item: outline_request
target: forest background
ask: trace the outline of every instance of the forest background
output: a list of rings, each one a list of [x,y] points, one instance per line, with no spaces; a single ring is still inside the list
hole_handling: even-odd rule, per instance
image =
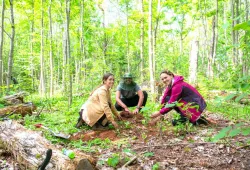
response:
[[[51,97],[60,94],[69,97],[69,106],[72,102],[72,94],[90,92],[96,85],[100,84],[103,73],[108,72],[114,73],[117,83],[124,72],[133,72],[139,85],[147,81],[150,86],[151,95],[155,93],[155,82],[159,80],[159,72],[166,68],[186,77],[187,81],[193,84],[197,84],[206,89],[230,89],[247,91],[249,82],[249,17],[249,0],[222,0],[206,1],[196,0],[166,1],[156,0],[142,1],[122,0],[118,1],[112,0],[87,1],[71,0],[62,1],[26,0],[20,1],[2,0],[1,6],[0,45],[0,84],[2,93],[13,90],[11,76],[15,77],[19,83],[17,88],[31,92],[39,92],[40,96]]]
[[[78,112],[81,106],[86,100],[93,89],[100,84],[104,73],[109,72],[115,74],[115,87],[125,72],[131,72],[135,77],[135,81],[150,93],[150,98],[144,111],[147,117],[157,108],[156,101],[161,93],[160,86],[159,73],[164,69],[168,69],[179,75],[183,75],[186,81],[196,86],[208,103],[208,110],[217,113],[224,113],[228,119],[235,121],[240,120],[249,121],[249,90],[250,82],[249,67],[250,37],[249,0],[160,0],[46,0],[24,0],[20,1],[10,0],[1,0],[0,31],[0,92],[2,97],[8,94],[13,94],[23,90],[31,94],[24,100],[34,102],[38,107],[39,116],[25,116],[25,126],[34,130],[34,123],[43,123],[53,129],[60,130],[70,134],[80,131],[73,126],[78,118]],[[74,141],[69,144],[87,152],[93,152],[92,144],[88,147],[83,147],[81,141]],[[53,142],[61,141],[48,134],[45,136]],[[248,99],[243,106],[241,102],[243,98]],[[226,130],[218,138],[226,137]],[[125,123],[126,129],[133,124]],[[10,118],[21,118],[13,114]],[[248,127],[246,135],[249,135],[250,131]],[[232,136],[239,134],[240,130]],[[142,138],[146,137],[142,132]],[[5,106],[0,104],[1,108]]]

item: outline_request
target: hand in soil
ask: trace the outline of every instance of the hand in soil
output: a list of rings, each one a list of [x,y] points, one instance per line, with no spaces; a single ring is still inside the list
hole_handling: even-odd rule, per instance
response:
[[[157,111],[155,112],[151,115],[151,118],[155,118],[162,115],[161,114],[159,111]]]
[[[117,129],[118,128],[118,124],[114,121],[112,123],[115,128]]]
[[[137,107],[133,112],[133,114],[137,114],[139,111],[139,109]]]
[[[159,117],[153,118],[149,121],[148,125],[153,126],[155,126],[157,122],[161,119],[161,116],[157,116]]]

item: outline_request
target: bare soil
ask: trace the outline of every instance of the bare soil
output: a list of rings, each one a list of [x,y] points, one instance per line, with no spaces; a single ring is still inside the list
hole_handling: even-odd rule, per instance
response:
[[[110,148],[93,154],[99,161],[106,161],[115,153],[119,153],[120,157],[120,161],[116,168],[111,168],[106,164],[97,165],[97,169],[122,169],[121,167],[128,161],[124,160],[125,157],[131,158],[135,156],[137,157],[135,162],[123,169],[139,170],[140,169],[146,170],[157,166],[154,164],[158,164],[159,169],[174,170],[203,170],[207,169],[224,170],[245,170],[250,169],[250,147],[245,143],[250,136],[238,136],[218,143],[208,142],[210,137],[211,138],[223,128],[233,124],[233,123],[219,115],[207,112],[204,114],[213,122],[207,126],[201,125],[188,129],[188,126],[181,129],[174,127],[169,123],[171,119],[169,117],[154,126],[145,125],[142,123],[144,119],[142,115],[137,115],[132,118],[124,118],[123,123],[120,123],[120,127],[119,131],[112,130],[102,131],[91,131],[81,132],[75,136],[75,139],[81,139],[85,141],[97,138],[103,139],[108,138],[115,142],[126,138],[127,139],[133,154],[129,155],[127,153],[123,153],[124,148],[129,146],[120,147],[114,146]],[[145,156],[146,153],[153,153],[153,156]]]

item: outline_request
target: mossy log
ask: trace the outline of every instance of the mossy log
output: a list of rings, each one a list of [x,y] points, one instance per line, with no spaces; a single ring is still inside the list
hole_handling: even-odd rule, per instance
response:
[[[22,114],[20,115],[24,116],[28,114],[31,115],[34,110],[36,110],[37,107],[32,103],[30,101],[29,103],[25,103],[12,106],[8,106],[1,109],[0,110],[0,117],[7,116],[5,115],[12,114]]]
[[[26,96],[29,94],[26,92],[21,92],[11,95],[6,96],[1,99],[4,101],[2,101],[4,105],[14,105],[24,103],[24,96]]]
[[[0,145],[7,150],[12,153],[15,159],[19,165],[21,169],[37,170],[39,166],[43,161],[46,155],[46,151],[49,149],[52,149],[52,156],[50,162],[46,168],[46,169],[61,170],[72,170],[76,169],[79,163],[83,159],[87,159],[93,166],[95,163],[95,159],[89,155],[88,155],[74,149],[76,156],[72,161],[66,156],[62,154],[62,148],[54,146],[39,133],[25,128],[21,125],[11,120],[6,121],[0,122]]]

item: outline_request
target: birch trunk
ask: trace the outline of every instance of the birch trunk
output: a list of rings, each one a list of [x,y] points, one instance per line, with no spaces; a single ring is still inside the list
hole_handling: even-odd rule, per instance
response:
[[[140,60],[141,58],[140,67],[140,76],[141,82],[143,82],[144,74],[144,11],[143,0],[140,0],[140,9],[142,17],[141,16],[140,25]]]
[[[7,82],[8,92],[10,89],[11,80],[12,72],[13,62],[14,46],[15,30],[14,16],[13,5],[13,0],[9,0],[10,6],[11,22],[11,30],[10,45],[10,49],[8,61],[8,73]]]
[[[234,2],[235,4],[235,0],[231,0],[231,18],[232,22],[231,26],[232,32],[231,30],[232,40],[232,44],[233,46],[232,51],[233,49],[232,53],[232,57],[234,66],[236,66],[237,62],[236,50],[235,46],[236,42],[235,35],[235,30],[233,29],[235,25],[235,21],[234,20],[235,16],[235,12],[234,11],[235,7]]]
[[[44,15],[43,8],[43,1],[45,0],[41,0],[41,36],[40,34],[41,38],[40,55],[40,87],[39,91],[41,96],[44,96],[46,92],[45,81],[44,59],[44,36],[43,38],[44,34],[44,24],[43,20]]]
[[[80,72],[79,76],[78,77],[79,79],[82,78],[82,75],[83,75],[83,79],[85,82],[86,76],[86,64],[83,64],[86,59],[85,51],[85,47],[84,30],[84,24],[85,26],[84,20],[84,16],[85,2],[86,1],[82,0],[80,3],[81,8],[80,6],[81,11],[80,12],[80,55],[81,59],[80,57],[81,64],[79,66],[79,74]],[[85,70],[81,71],[81,67],[85,68],[83,69]],[[81,74],[82,73],[83,71],[83,74]]]
[[[129,36],[128,27],[129,27],[128,23],[129,25],[128,20],[128,2],[126,2],[126,39],[127,53],[127,60],[128,64],[127,65],[127,72],[130,72],[130,56],[129,53],[130,55],[129,48]]]
[[[52,19],[51,12],[52,0],[50,0],[49,9],[49,27],[50,31],[49,29],[50,33],[50,97],[52,97],[54,93],[54,76],[53,71],[54,73],[53,64],[53,51],[52,42],[53,44],[52,35],[53,35],[52,30]]]
[[[3,68],[3,45],[4,33],[3,35],[4,31],[4,22],[5,6],[5,0],[2,0],[2,4],[1,17],[0,33],[0,87],[4,86],[3,85],[3,70],[2,72]],[[2,94],[2,88],[0,88],[0,94]]]
[[[68,61],[67,65],[68,69],[67,69],[69,81],[68,88],[68,103],[69,107],[71,106],[72,102],[72,75],[71,66],[71,62],[72,58],[71,60],[70,47],[70,40],[69,31],[70,15],[70,0],[66,0],[66,36],[67,42],[66,46],[67,50],[67,56],[68,60],[66,61]]]
[[[193,43],[192,41],[191,48],[190,56],[189,67],[189,81],[191,84],[196,86],[197,84],[197,73],[198,63],[199,47],[199,41],[194,41]]]
[[[246,48],[244,52],[243,59],[242,72],[243,76],[247,76],[249,75],[248,71],[249,73],[248,68],[249,70],[249,57],[248,59],[249,53],[247,49]],[[245,19],[246,23],[249,19],[248,17],[249,13],[249,9],[248,0],[245,0],[245,10],[246,14]],[[247,35],[247,31],[245,31],[245,37],[244,41],[246,45],[248,42],[247,37],[246,33]]]
[[[149,65],[150,81],[150,85],[151,93],[154,94],[155,92],[154,81],[154,77],[153,60],[153,44],[152,27],[152,0],[149,0],[149,10],[148,31],[149,47]],[[152,98],[153,100],[153,97]]]
[[[34,50],[33,52],[34,46],[34,42],[33,44],[34,40],[34,14],[35,16],[34,11],[34,0],[32,0],[32,15],[31,28],[30,43],[30,53],[31,51],[30,60],[30,66],[32,81],[32,89],[35,90],[35,76],[34,63],[33,58],[34,60]]]

